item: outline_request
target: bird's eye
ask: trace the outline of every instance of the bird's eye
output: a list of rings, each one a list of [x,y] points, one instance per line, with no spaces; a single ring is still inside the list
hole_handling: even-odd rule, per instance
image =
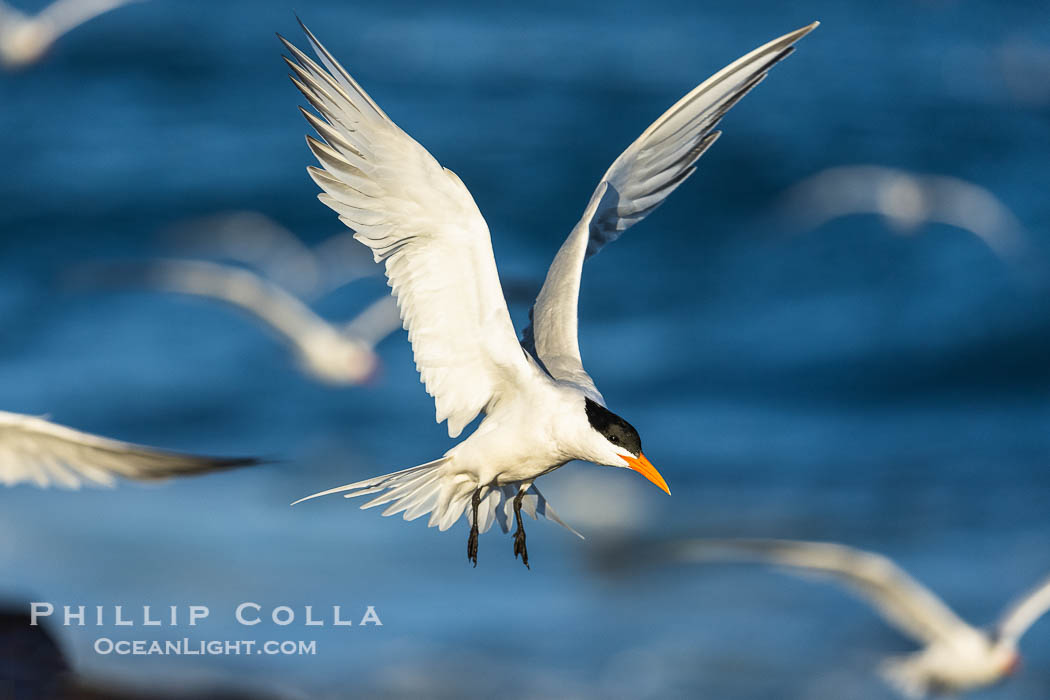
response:
[[[619,445],[620,441],[618,437],[614,436],[613,436],[609,438],[609,439],[612,444]]]

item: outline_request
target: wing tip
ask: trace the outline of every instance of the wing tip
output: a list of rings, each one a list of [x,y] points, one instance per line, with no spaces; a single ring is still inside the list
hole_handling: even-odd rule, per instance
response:
[[[807,35],[820,26],[821,22],[817,20],[796,30],[793,32],[789,33],[785,39],[789,39],[791,44]]]
[[[274,463],[276,460],[272,459],[251,457],[206,457],[202,459],[201,470],[189,472],[185,475],[203,474]]]
[[[300,503],[327,495],[337,493],[348,488],[348,486],[340,486],[305,496],[292,502],[289,506],[294,506]]]

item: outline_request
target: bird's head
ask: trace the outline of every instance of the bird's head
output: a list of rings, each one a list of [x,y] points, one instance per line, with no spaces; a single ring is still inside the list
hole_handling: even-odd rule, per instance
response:
[[[357,385],[370,384],[377,377],[380,367],[379,357],[367,345],[335,333],[324,332],[310,337],[300,347],[301,363],[310,374],[325,383],[335,385]]]
[[[641,439],[636,429],[623,419],[589,398],[585,398],[585,411],[592,433],[588,437],[588,459],[595,463],[609,466],[634,469],[669,494],[671,494],[664,479],[642,452]]]
[[[987,633],[988,645],[988,662],[993,668],[993,673],[997,679],[1004,679],[1015,674],[1021,670],[1023,660],[1018,648],[1018,640],[1012,635],[1003,635],[1001,631],[992,631]]]
[[[1015,648],[1009,650],[1004,661],[1001,663],[1001,677],[1003,678],[1014,675],[1021,670],[1023,663],[1022,655]]]
[[[368,346],[352,341],[347,341],[340,350],[338,362],[342,382],[355,385],[371,385],[378,380],[381,365],[379,357]]]
[[[29,21],[17,22],[12,23],[12,27],[0,27],[0,66],[12,70],[24,68],[40,59],[51,45],[51,38],[42,23]]]

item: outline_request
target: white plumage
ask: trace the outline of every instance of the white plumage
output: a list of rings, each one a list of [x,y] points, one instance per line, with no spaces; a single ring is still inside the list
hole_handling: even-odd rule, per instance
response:
[[[260,272],[262,276],[304,300],[313,301],[357,280],[379,274],[368,253],[354,240],[351,232],[345,230],[310,246],[285,226],[261,212],[249,210],[231,210],[182,221],[168,228],[166,233],[180,249],[180,257],[220,259],[246,265]]]
[[[525,345],[542,360],[547,371],[557,379],[576,384],[600,402],[600,394],[583,367],[578,344],[577,300],[584,261],[655,209],[696,170],[696,162],[722,133],[714,130],[724,114],[764,78],[771,67],[791,53],[794,42],[815,28],[814,24],[773,41],[737,60],[688,93],[651,125],[614,161],[599,183],[582,217],[556,255],[530,316],[531,323],[524,333]]]
[[[322,140],[306,137],[321,167],[308,170],[323,192],[320,197],[384,266],[412,344],[416,365],[428,393],[435,398],[437,422],[447,421],[449,435],[456,438],[480,413],[485,415],[477,430],[434,463],[337,488],[309,497],[342,492],[348,497],[385,492],[364,506],[389,505],[384,514],[404,513],[406,520],[430,513],[430,525],[447,529],[466,511],[472,527],[467,555],[476,562],[477,534],[512,511],[516,519],[515,550],[527,565],[521,509],[556,518],[532,481],[574,459],[637,470],[666,491],[666,483],[644,456],[637,430],[610,411],[582,364],[577,343],[577,300],[583,260],[650,212],[693,171],[695,162],[718,135],[713,129],[725,112],[762,79],[768,70],[792,51],[792,44],[816,27],[815,23],[758,48],[697,87],[650,126],[612,165],[600,182],[582,218],[556,256],[531,313],[532,322],[518,343],[500,284],[487,225],[463,182],[402,130],[379,107],[304,26],[320,66],[284,39],[294,83],[317,112],[301,111]]]
[[[38,417],[0,411],[0,483],[9,486],[21,483],[30,483],[42,487],[56,486],[75,489],[85,484],[108,486],[113,485],[117,477],[142,481],[152,481],[171,477],[197,474],[258,463],[254,459],[205,457],[170,452],[102,437],[74,430]]]
[[[284,341],[294,352],[301,370],[319,382],[336,385],[353,385],[365,383],[374,376],[380,365],[374,346],[401,326],[394,300],[385,295],[372,303],[351,321],[338,325],[329,322],[314,313],[303,301],[272,282],[247,269],[205,261],[168,259],[155,261],[131,267],[121,266],[119,278],[124,282],[136,277],[146,284],[158,290],[206,298],[228,304],[254,317]]]
[[[27,66],[39,60],[59,37],[93,18],[122,6],[140,0],[57,0],[35,16],[28,16],[0,0],[0,65],[12,69]]]
[[[1013,603],[991,629],[975,628],[961,619],[938,597],[885,556],[837,544],[781,540],[743,540],[693,540],[671,546],[677,559],[694,562],[753,560],[785,567],[798,572],[818,574],[839,581],[872,604],[886,621],[922,645],[924,649],[904,657],[891,659],[883,664],[882,673],[889,683],[908,698],[920,698],[932,693],[966,691],[993,684],[1016,670],[1019,665],[1018,643],[1024,632],[1050,609],[1050,578]]]
[[[1031,251],[1029,236],[1023,225],[1002,201],[987,189],[976,184],[951,176],[915,173],[877,165],[850,165],[826,169],[797,183],[783,196],[782,209],[805,228],[816,228],[839,217],[868,214],[881,215],[896,233],[913,234],[923,226],[932,223],[947,225],[969,232],[981,240],[997,255],[1008,263],[1024,267],[1026,255]]]
[[[528,368],[518,343],[497,274],[487,225],[466,187],[455,174],[443,167],[421,146],[395,125],[312,36],[312,45],[331,75],[286,42],[296,61],[288,61],[296,75],[293,81],[328,123],[303,110],[304,115],[325,141],[307,137],[311,149],[325,169],[309,168],[312,178],[325,191],[320,197],[373,253],[376,261],[383,263],[413,349],[416,365],[429,394],[435,398],[438,422],[448,421],[449,436],[456,437],[493,398],[505,380],[513,381]]]

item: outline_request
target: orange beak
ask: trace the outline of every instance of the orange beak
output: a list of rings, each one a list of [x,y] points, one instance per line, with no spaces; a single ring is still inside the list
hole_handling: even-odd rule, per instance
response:
[[[670,495],[670,492],[665,480],[644,455],[640,453],[638,459],[628,455],[620,455],[621,458],[634,470],[641,474],[650,481]]]

